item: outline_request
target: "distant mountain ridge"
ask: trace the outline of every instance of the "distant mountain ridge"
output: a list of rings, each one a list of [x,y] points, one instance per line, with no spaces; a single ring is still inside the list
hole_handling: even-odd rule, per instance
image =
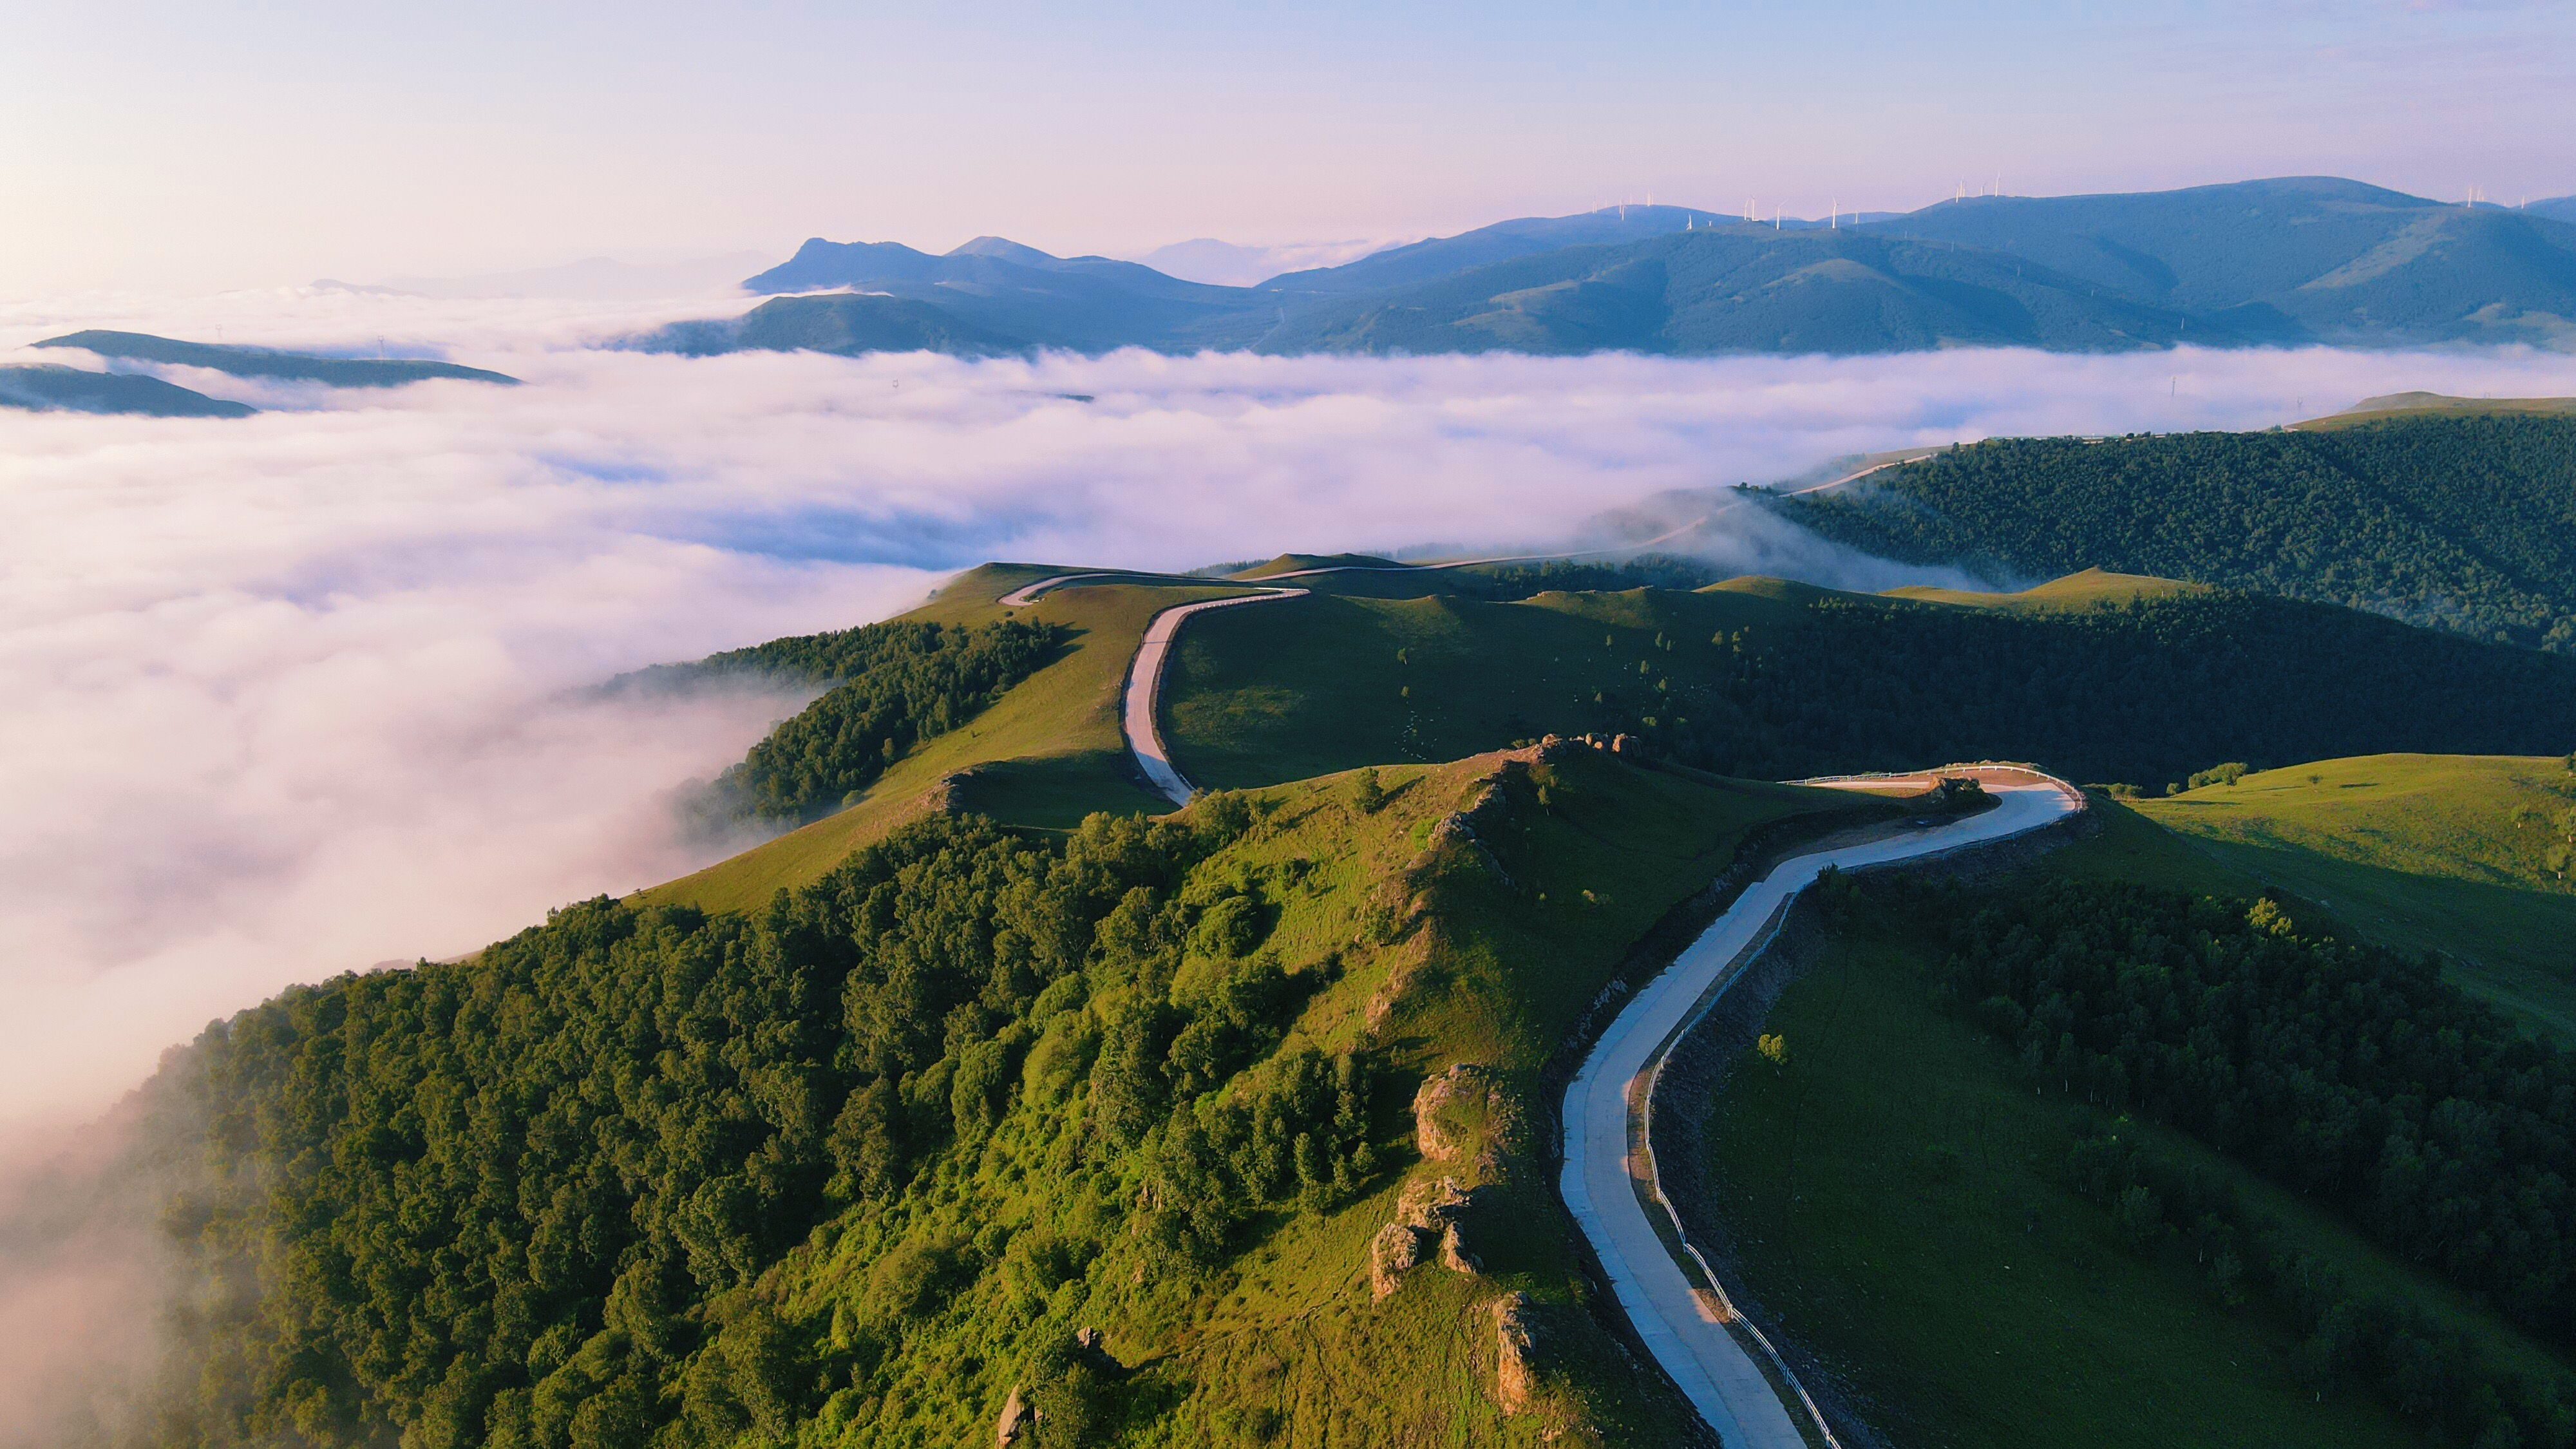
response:
[[[2042,198],[1986,197],[1940,204],[1866,229],[2006,252],[2141,303],[2178,308],[2245,331],[2290,340],[2522,341],[2576,345],[2576,228],[2546,212],[2441,203],[2339,178],[2301,177],[2150,193]]]
[[[1684,206],[1623,206],[1569,216],[1524,218],[1386,249],[1341,265],[1289,272],[1243,287],[1185,281],[1140,264],[1093,256],[1065,258],[992,236],[937,256],[895,243],[807,241],[791,260],[745,281],[751,292],[876,292],[928,308],[889,332],[971,356],[1007,349],[1400,353],[1632,351],[1658,355],[1867,354],[1958,346],[2021,346],[2083,353],[2200,344],[2387,346],[2517,342],[2576,349],[2576,225],[2556,217],[2557,201],[2522,209],[2446,204],[2339,178],[2296,177],[2132,195],[1964,198],[1905,214],[1766,223]],[[699,328],[687,350],[728,350],[817,333],[844,337],[848,306],[783,295],[727,346],[706,346],[722,329]],[[794,314],[835,310],[836,322],[797,321]],[[827,350],[872,350],[859,340]]]

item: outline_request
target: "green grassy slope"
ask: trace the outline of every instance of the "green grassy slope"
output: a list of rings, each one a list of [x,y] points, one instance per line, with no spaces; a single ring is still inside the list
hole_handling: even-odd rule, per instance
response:
[[[1167,736],[1186,775],[1215,785],[1251,785],[1393,760],[1446,758],[1552,732],[1631,731],[1682,761],[1730,775],[1781,778],[1963,758],[2033,759],[2079,780],[2166,781],[2230,758],[2270,764],[2376,749],[2545,750],[2576,734],[2576,669],[2557,659],[2476,643],[2349,611],[2095,577],[2002,600],[1979,597],[1959,607],[1751,580],[1694,592],[1542,593],[1515,603],[1436,594],[1407,598],[1317,596],[1203,617],[1183,636],[1167,681]]]
[[[2528,414],[2562,414],[2576,411],[2576,398],[2470,398],[2415,391],[2368,398],[2342,412],[2289,425],[2298,431],[2328,431],[2398,418],[2424,416],[2475,416]]]
[[[1748,828],[1814,811],[1836,820],[1885,806],[1771,784],[1694,781],[1579,749],[1556,761],[1483,759],[1379,771],[1375,804],[1349,775],[1204,801],[1162,834],[1095,828],[1065,846],[1000,840],[967,821],[903,838],[959,841],[980,853],[828,879],[764,921],[590,902],[472,960],[303,988],[210,1034],[154,1084],[166,1149],[236,1168],[182,1206],[194,1268],[262,1291],[193,1321],[167,1405],[131,1425],[138,1442],[414,1442],[578,1449],[611,1443],[962,1446],[985,1442],[1015,1385],[1046,1411],[1029,1445],[1700,1444],[1685,1407],[1597,1321],[1539,1141],[1541,1068],[1649,928],[1728,865]],[[1350,1058],[1368,1089],[1331,1119],[1330,1184],[1244,1201],[1233,1177],[1311,1151],[1251,1113],[1298,1062]],[[1474,1272],[1426,1261],[1373,1292],[1369,1244],[1442,1177],[1471,1194],[1457,1218]],[[1495,1306],[1517,1293],[1536,1332],[1526,1404],[1500,1404]],[[895,1176],[862,1104],[884,1053],[910,1042],[893,1110]],[[1097,1327],[1116,1366],[1085,1365],[1068,1347],[1076,1326]],[[1428,1134],[1407,1107],[1434,1077],[1457,1089],[1427,1104]],[[1118,879],[1181,862],[1167,891]],[[1080,920],[1026,905],[1043,888]],[[1472,810],[1475,841],[1438,827]],[[298,1162],[280,1197],[256,1187]],[[1142,1099],[1155,1125],[1119,1126]]]
[[[951,624],[984,622],[1007,614],[1064,625],[1075,631],[1068,651],[959,730],[931,739],[889,769],[858,804],[688,876],[641,892],[639,903],[690,904],[709,910],[750,909],[778,890],[817,880],[852,850],[947,800],[1012,824],[1062,830],[1094,811],[1155,814],[1169,807],[1134,778],[1116,716],[1125,672],[1152,615],[1175,604],[1238,592],[1218,581],[1202,587],[1080,585],[1052,592],[1024,610],[1005,611],[995,601],[1018,586],[1070,569],[1009,565],[978,568],[951,580],[934,599],[903,617]]]
[[[2227,1306],[2211,1288],[2207,1264],[2175,1244],[2144,1256],[2125,1245],[2110,1213],[2077,1193],[2064,1166],[2077,1138],[2105,1130],[2101,1117],[2055,1093],[2035,1094],[2008,1048],[1929,1004],[1940,953],[1904,922],[1863,905],[1776,1003],[1762,1029],[1786,1038],[1791,1064],[1782,1071],[1749,1052],[1731,1066],[1723,1091],[1682,1110],[1704,1119],[1713,1204],[1742,1274],[1762,1306],[1803,1348],[1820,1356],[1847,1402],[1898,1442],[1998,1445],[2391,1445],[2420,1442],[2420,1431],[2356,1388],[2317,1400],[2294,1372],[2300,1333],[2276,1305]],[[2361,1292],[2415,1305],[2469,1338],[2490,1363],[2535,1377],[2565,1370],[2565,1360],[2447,1286],[2375,1247],[2330,1213],[2296,1199],[2180,1134],[2129,1121],[2123,1135],[2229,1189],[2281,1224],[2283,1246],[2315,1255]],[[2223,896],[2251,897],[2271,878],[2213,858],[2139,815],[2097,799],[2105,828],[2018,873],[2146,883]]]
[[[2576,778],[2558,758],[2390,755],[2331,760],[2250,775],[2233,786],[2212,785],[2169,798],[2138,801],[2137,811],[2196,843],[2207,856],[2246,879],[2274,884],[2316,901],[2354,929],[2399,949],[2441,953],[2464,983],[2564,1038],[2576,1042],[2576,891],[2557,855],[2576,831]]]
[[[2090,568],[2020,591],[1984,592],[1945,589],[1929,586],[1906,586],[1886,592],[1891,597],[1968,607],[2035,610],[2081,609],[2099,604],[2165,597],[2193,591],[2197,586],[2177,580]]]
[[[1850,489],[1768,501],[1788,518],[1839,542],[1890,558],[1952,564],[1998,576],[2053,576],[2089,567],[2203,582],[2346,605],[2520,645],[2576,651],[2576,417],[2535,413],[2456,414],[2406,413],[2318,431],[1992,440],[1880,472]]]

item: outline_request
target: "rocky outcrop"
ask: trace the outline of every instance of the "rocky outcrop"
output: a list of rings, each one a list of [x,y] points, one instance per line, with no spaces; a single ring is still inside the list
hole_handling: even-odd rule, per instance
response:
[[[1423,1261],[1426,1254],[1435,1254],[1444,1267],[1470,1275],[1482,1270],[1470,1249],[1462,1220],[1473,1205],[1473,1194],[1463,1188],[1455,1177],[1444,1176],[1410,1183],[1399,1198],[1397,1219],[1380,1230],[1371,1240],[1368,1265],[1373,1297],[1382,1299],[1396,1290],[1404,1273]]]
[[[1467,1250],[1465,1237],[1460,1223],[1454,1220],[1446,1223],[1441,1233],[1439,1258],[1443,1266],[1454,1272],[1473,1276],[1481,1271],[1481,1262]]]
[[[1372,1238],[1369,1254],[1369,1276],[1373,1299],[1382,1299],[1394,1292],[1400,1283],[1403,1274],[1420,1262],[1425,1236],[1421,1230],[1405,1223],[1388,1223]]]
[[[1505,1414],[1525,1412],[1532,1406],[1536,1391],[1536,1377],[1533,1360],[1537,1341],[1537,1327],[1528,1294],[1516,1292],[1497,1300],[1493,1306],[1496,1329],[1496,1397]]]
[[[1643,753],[1643,739],[1624,733],[1609,734],[1586,734],[1561,743],[1589,748],[1625,757],[1636,757]],[[1558,743],[1557,737],[1551,736],[1546,743]]]
[[[1007,1449],[1021,1438],[1035,1418],[1025,1405],[1020,1387],[1014,1384],[1008,1395],[996,1425],[996,1449]]]
[[[1458,1063],[1424,1080],[1413,1102],[1417,1151],[1426,1162],[1453,1163],[1477,1176],[1503,1176],[1525,1145],[1526,1121],[1519,1100],[1495,1070],[1476,1064]]]
[[[971,808],[970,793],[980,774],[980,767],[971,767],[940,776],[925,792],[925,802],[934,813],[954,816],[965,813]]]

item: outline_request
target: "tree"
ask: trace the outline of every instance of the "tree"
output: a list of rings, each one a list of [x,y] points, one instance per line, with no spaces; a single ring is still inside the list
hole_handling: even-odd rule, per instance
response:
[[[1373,767],[1365,767],[1359,773],[1355,798],[1356,807],[1364,814],[1373,815],[1384,806],[1387,796],[1381,785],[1377,770]]]

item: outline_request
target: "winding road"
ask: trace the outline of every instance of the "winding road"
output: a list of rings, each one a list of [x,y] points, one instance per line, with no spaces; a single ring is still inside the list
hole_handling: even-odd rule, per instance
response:
[[[1999,803],[1991,810],[1944,825],[1791,857],[1752,885],[1613,1020],[1583,1063],[1564,1097],[1562,1196],[1596,1254],[1622,1309],[1651,1353],[1729,1449],[1802,1449],[1801,1418],[1809,1421],[1829,1445],[1836,1442],[1809,1398],[1757,1327],[1739,1316],[1665,1204],[1645,1134],[1655,1077],[1667,1052],[1752,960],[1790,904],[1828,866],[1846,870],[1927,857],[2036,831],[2081,809],[2081,795],[2063,782],[2027,772],[1964,768],[1953,773],[1981,775]],[[1836,788],[1865,789],[1907,782],[1905,776],[1804,782]],[[1696,1275],[1666,1243],[1667,1235],[1680,1245]],[[1772,1376],[1797,1400],[1794,1414]]]
[[[1159,612],[1150,622],[1128,673],[1122,700],[1122,727],[1135,761],[1154,788],[1177,806],[1186,806],[1196,791],[1171,762],[1169,750],[1159,727],[1160,694],[1172,644],[1180,625],[1193,615],[1209,610],[1304,596],[1308,591],[1300,588],[1274,588],[1258,593],[1182,605]]]
[[[1256,591],[1245,595],[1175,606],[1152,617],[1125,679],[1121,705],[1122,729],[1134,759],[1153,789],[1177,806],[1186,806],[1197,791],[1171,761],[1169,748],[1159,728],[1161,690],[1173,640],[1186,618],[1211,609],[1299,597],[1310,592],[1303,588],[1274,586],[1276,581],[1347,572],[1429,572],[1488,564],[1545,561],[1643,549],[1672,539],[1709,521],[1704,517],[1643,542],[1570,553],[1490,557],[1425,564],[1343,564],[1287,571],[1253,580],[1164,575],[1114,570],[1078,572],[1042,578],[1002,595],[997,602],[1005,608],[1027,607],[1058,588],[1098,580],[1181,586],[1240,587]]]
[[[1907,830],[1788,858],[1751,886],[1611,1021],[1565,1091],[1561,1194],[1607,1277],[1621,1308],[1651,1354],[1728,1449],[1805,1449],[1802,1420],[1829,1449],[1841,1447],[1812,1399],[1762,1331],[1737,1312],[1705,1260],[1688,1241],[1662,1190],[1649,1147],[1653,1089],[1667,1053],[1759,953],[1797,895],[1830,867],[1846,870],[1927,858],[2040,830],[2084,808],[2080,791],[2052,777],[2011,767],[1963,766],[1922,774],[1831,778],[1795,783],[1865,791],[1917,783],[1928,790],[1941,775],[1977,776],[1998,801],[1992,809],[1944,825]],[[1184,806],[1195,791],[1173,764],[1158,722],[1161,686],[1179,626],[1199,612],[1303,596],[1303,588],[1242,583],[1258,592],[1174,606],[1153,616],[1126,675],[1121,722],[1132,755],[1154,790]],[[1004,606],[1024,607],[1054,588],[1098,578],[1144,580],[1151,576],[1101,571],[1044,578],[1002,597]],[[1274,580],[1373,567],[1344,565],[1270,576]],[[1235,581],[1174,578],[1173,583],[1224,585]]]

